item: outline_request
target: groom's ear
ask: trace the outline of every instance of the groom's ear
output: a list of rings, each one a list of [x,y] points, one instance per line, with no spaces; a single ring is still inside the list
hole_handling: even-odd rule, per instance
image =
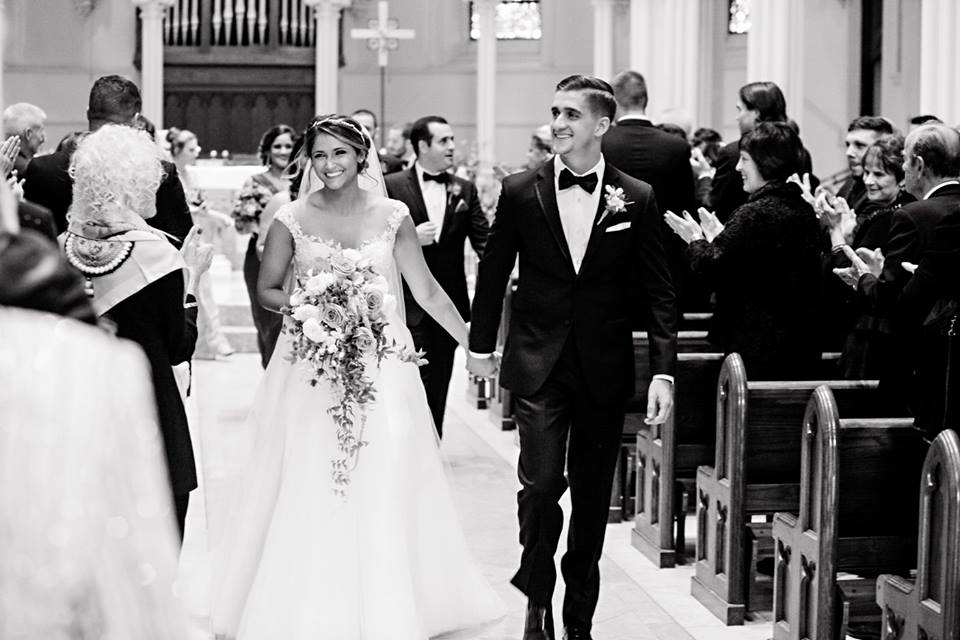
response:
[[[611,118],[607,116],[603,116],[598,119],[595,129],[595,134],[597,137],[601,137],[610,129],[611,125]]]

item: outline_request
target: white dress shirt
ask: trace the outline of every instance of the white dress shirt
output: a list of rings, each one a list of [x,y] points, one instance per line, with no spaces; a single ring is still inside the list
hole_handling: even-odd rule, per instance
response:
[[[924,195],[923,200],[929,199],[934,193],[942,188],[947,186],[956,185],[960,184],[960,181],[956,180],[949,180],[944,182],[937,185],[931,189]]]
[[[438,242],[443,225],[447,196],[446,185],[442,183],[434,181],[425,181],[424,176],[425,170],[417,161],[415,168],[417,175],[429,221],[436,224],[436,230],[434,238],[434,242]]]
[[[554,156],[555,172],[554,185],[560,219],[575,271],[579,272],[590,236],[600,201],[605,161],[602,156],[598,162],[586,172],[578,174],[564,164],[559,155]],[[563,190],[559,190],[559,175],[565,168],[577,177],[596,172],[598,180],[597,186],[591,195],[578,185]]]

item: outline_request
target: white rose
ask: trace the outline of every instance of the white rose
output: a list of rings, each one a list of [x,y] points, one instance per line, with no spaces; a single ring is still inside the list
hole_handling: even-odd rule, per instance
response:
[[[326,331],[317,318],[310,318],[303,323],[302,330],[304,335],[310,340],[315,343],[323,343],[328,335]]]
[[[304,304],[296,308],[293,313],[293,318],[298,321],[304,322],[312,318],[314,319],[318,319],[320,315],[320,309],[314,305]]]
[[[289,304],[292,307],[296,307],[300,305],[304,302],[305,296],[304,291],[298,288],[291,294]]]
[[[308,279],[306,285],[306,291],[312,295],[318,295],[324,291],[336,281],[336,277],[332,274],[328,272],[322,272]]]
[[[346,258],[355,264],[359,263],[363,258],[363,256],[361,252],[355,249],[348,248],[343,250],[342,254]]]

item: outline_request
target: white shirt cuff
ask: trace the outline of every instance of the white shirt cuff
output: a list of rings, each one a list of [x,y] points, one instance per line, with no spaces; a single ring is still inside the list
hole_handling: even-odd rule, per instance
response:
[[[674,378],[672,375],[664,374],[655,374],[652,379],[660,379],[670,382],[668,383],[674,384]]]
[[[472,351],[468,351],[470,356],[478,359],[488,359],[490,358],[495,354],[491,353],[477,353]]]

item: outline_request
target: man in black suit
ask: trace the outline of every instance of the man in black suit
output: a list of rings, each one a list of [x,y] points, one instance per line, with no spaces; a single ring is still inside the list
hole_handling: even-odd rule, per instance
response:
[[[911,131],[905,140],[903,165],[905,189],[918,199],[893,212],[885,257],[862,250],[858,256],[852,256],[853,268],[837,271],[847,275],[844,279],[855,283],[861,302],[882,317],[903,317],[903,311],[897,308],[901,293],[911,278],[911,273],[902,265],[917,264],[932,251],[943,251],[942,230],[948,217],[960,207],[960,133],[944,124],[928,124]],[[894,351],[886,376],[881,376],[881,386],[887,390],[884,397],[896,403],[890,409],[899,413],[908,402],[919,427],[934,429],[943,425],[936,417],[943,409],[915,399],[926,396],[921,387],[933,383],[931,379],[917,379],[914,375],[917,365],[917,358],[935,351],[923,343],[927,340],[917,332],[916,323],[899,323],[895,326]],[[926,372],[945,369],[945,361],[939,365],[925,367]]]
[[[512,391],[520,443],[518,511],[523,555],[512,583],[529,597],[524,640],[554,640],[551,599],[557,578],[553,559],[564,521],[558,501],[569,485],[572,508],[567,550],[561,565],[566,588],[563,612],[566,639],[588,640],[599,593],[599,563],[605,531],[610,494],[627,403],[634,393],[634,362],[628,306],[631,299],[642,295],[650,306],[651,380],[648,392],[647,421],[654,424],[665,421],[672,406],[676,345],[675,297],[663,247],[662,225],[652,188],[606,163],[600,144],[617,110],[611,85],[594,77],[572,76],[560,81],[552,103],[552,132],[556,157],[539,168],[506,177],[497,213],[481,264],[474,300],[468,366],[476,375],[491,375],[496,368],[495,346],[507,281],[519,256],[520,270],[500,376],[500,385]]]
[[[48,209],[52,212],[59,234],[67,228],[66,215],[72,202],[73,182],[68,173],[71,157],[71,153],[59,151],[48,155],[33,157],[24,174],[24,195],[25,199]],[[111,75],[97,79],[90,91],[87,114],[90,131],[94,131],[106,124],[133,125],[142,107],[141,94],[136,84],[123,76]],[[178,248],[192,226],[192,222],[182,186],[174,163],[163,161],[165,174],[157,192],[157,215],[147,220],[148,224],[173,236],[171,242]]]
[[[868,148],[882,136],[894,133],[893,125],[886,118],[875,116],[861,116],[852,120],[849,125],[845,140],[845,154],[851,174],[838,190],[836,196],[844,198],[848,205],[855,213],[860,214],[868,202],[866,188],[863,181],[864,168],[862,162]]]
[[[14,167],[21,179],[30,161],[37,153],[45,142],[45,122],[47,117],[44,111],[35,105],[23,102],[11,105],[4,110],[3,115],[4,137],[15,136],[19,138],[20,144],[18,156],[14,159]]]
[[[647,183],[652,187],[659,211],[696,211],[695,184],[690,161],[691,149],[685,139],[658,129],[645,115],[648,99],[647,87],[643,76],[639,72],[627,70],[617,75],[612,83],[617,104],[617,122],[603,137],[602,148],[604,157],[613,166],[630,176]],[[685,254],[686,244],[674,234],[666,231],[664,235],[669,265],[682,310],[705,310],[709,300],[706,291],[690,288],[689,262]]]
[[[376,116],[373,112],[365,108],[361,108],[354,111],[351,116],[365,128],[374,142],[375,148],[379,139],[379,128]],[[403,161],[382,149],[378,151],[378,156],[381,166],[382,173],[385,175],[402,170],[403,166]]]
[[[475,185],[448,172],[453,164],[455,144],[453,131],[444,118],[437,116],[427,116],[415,121],[411,131],[411,139],[418,158],[411,169],[387,175],[385,181],[389,197],[402,201],[408,206],[419,237],[425,260],[435,278],[454,303],[464,320],[469,320],[470,311],[464,267],[464,244],[467,237],[478,255],[482,257],[489,229],[487,220],[481,208]],[[456,343],[416,302],[405,286],[404,293],[406,320],[417,348],[425,351],[428,363],[419,369],[437,432],[441,436],[447,393],[452,372]]]

